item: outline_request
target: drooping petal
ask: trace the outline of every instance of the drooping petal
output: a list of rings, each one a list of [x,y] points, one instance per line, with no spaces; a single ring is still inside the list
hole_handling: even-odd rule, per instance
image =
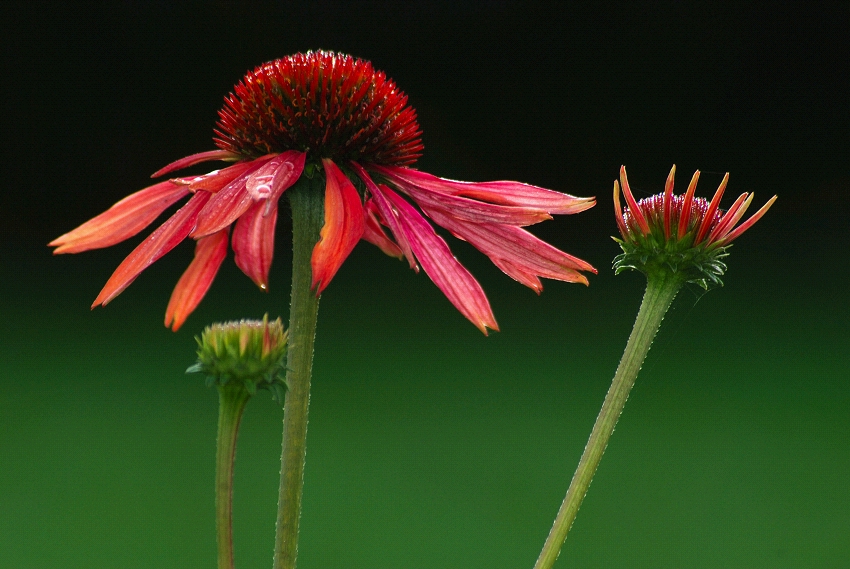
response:
[[[225,229],[217,233],[199,239],[196,244],[194,258],[179,280],[172,293],[165,313],[165,326],[177,331],[198,305],[209,289],[227,253],[227,245],[229,229]]]
[[[322,159],[326,177],[326,186],[324,206],[324,224],[320,232],[320,239],[314,248],[311,259],[312,272],[313,276],[312,285],[318,295],[326,288],[344,261],[364,234],[365,226],[363,207],[360,196],[351,182],[330,159]]]
[[[409,204],[396,193],[384,186],[381,190],[397,211],[402,230],[426,273],[454,306],[481,331],[486,335],[488,329],[499,330],[486,296],[480,285],[464,266],[454,257],[445,241],[435,233],[433,227]]]
[[[203,175],[191,177],[177,178],[173,179],[175,182],[188,185],[188,189],[193,192],[203,190],[212,193],[216,193],[254,166],[253,162],[247,161],[238,163],[222,169],[213,171]]]
[[[236,161],[241,157],[237,154],[229,151],[221,150],[212,150],[191,155],[177,160],[167,165],[150,176],[154,178],[197,164],[208,161],[218,160],[229,161]]]
[[[351,165],[365,184],[383,221],[391,231],[399,247],[408,260],[410,268],[417,272],[419,268],[414,255],[398,219],[398,216],[391,203],[383,193],[387,187],[383,185],[380,186],[376,185],[367,172],[358,164],[352,161]]]
[[[261,289],[266,290],[268,285],[268,277],[274,251],[275,229],[277,217],[277,203],[272,203],[269,215],[264,214],[268,203],[264,200],[252,205],[245,214],[240,217],[236,223],[232,239],[232,245],[235,255],[235,264]]]
[[[261,199],[270,199],[269,203],[276,203],[284,191],[291,187],[301,177],[306,157],[306,153],[295,151],[286,151],[271,160],[251,175],[246,182],[246,188],[251,198],[257,201]]]
[[[169,181],[165,181],[132,194],[113,205],[110,209],[90,220],[73,230],[51,241],[48,246],[58,246],[53,254],[74,253],[111,246],[135,235],[155,220],[164,210],[189,193],[185,186]]]
[[[378,220],[379,213],[373,199],[369,199],[364,205],[365,221],[364,240],[373,244],[380,248],[383,252],[389,256],[401,259],[404,255],[398,245],[389,238]]]
[[[522,228],[497,224],[472,224],[457,219],[438,211],[424,210],[439,225],[446,228],[454,235],[468,242],[487,256],[508,275],[539,293],[542,289],[537,276],[568,282],[578,282],[588,285],[587,279],[577,271],[587,271],[596,273],[596,269],[586,262],[562,251],[538,238]]]
[[[423,189],[454,196],[461,196],[490,203],[539,209],[551,214],[571,214],[580,212],[595,206],[595,198],[582,198],[514,181],[466,182],[440,178],[424,172],[403,167],[393,166],[383,166],[370,164],[368,168],[378,172],[397,185],[412,185]]]
[[[195,225],[198,214],[212,195],[206,192],[197,192],[188,202],[135,248],[124,260],[113,273],[93,303],[92,308],[98,305],[105,305],[130,285],[141,272],[172,249],[190,234]]]
[[[230,225],[247,210],[254,201],[246,189],[246,185],[251,176],[265,165],[271,157],[266,156],[253,161],[250,167],[215,194],[200,213],[198,217],[197,226],[192,233],[192,237],[196,239],[217,232]]]

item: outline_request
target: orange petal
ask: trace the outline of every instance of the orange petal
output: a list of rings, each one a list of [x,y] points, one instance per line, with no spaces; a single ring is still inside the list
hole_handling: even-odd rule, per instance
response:
[[[53,254],[74,253],[111,246],[135,235],[155,220],[164,210],[189,193],[185,185],[177,184],[170,181],[166,181],[144,189],[128,196],[115,204],[111,208],[68,233],[61,236],[50,242],[48,246],[57,246]]]
[[[326,186],[324,208],[324,224],[320,233],[320,239],[314,248],[311,260],[313,277],[312,285],[318,295],[326,288],[344,261],[364,234],[365,224],[363,208],[360,196],[351,182],[330,159],[322,159],[326,176]]]
[[[130,285],[141,272],[172,249],[186,238],[195,225],[199,211],[207,202],[211,194],[204,192],[198,192],[180,209],[158,228],[128,255],[111,276],[92,305],[105,305]]]
[[[209,289],[227,253],[228,228],[219,232],[197,240],[194,259],[179,280],[173,291],[166,310],[165,319],[165,326],[177,331],[198,305]]]

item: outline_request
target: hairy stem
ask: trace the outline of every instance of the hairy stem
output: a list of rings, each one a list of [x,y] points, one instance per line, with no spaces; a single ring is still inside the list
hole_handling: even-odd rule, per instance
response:
[[[677,273],[657,272],[648,276],[647,287],[632,331],[623,355],[563,502],[535,566],[535,569],[550,569],[556,560],[594,475],[648,351],[669,307],[684,282]]]
[[[319,238],[319,232],[323,224],[323,205],[324,187],[321,175],[312,179],[304,178],[288,191],[293,219],[293,259],[287,372],[286,379],[288,386],[285,400],[279,497],[273,569],[295,569],[296,563],[306,450],[309,400],[314,345],[319,299],[311,289],[311,253]]]

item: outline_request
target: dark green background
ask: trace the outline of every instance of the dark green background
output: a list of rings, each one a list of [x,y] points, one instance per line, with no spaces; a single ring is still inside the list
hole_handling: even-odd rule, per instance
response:
[[[532,566],[557,510],[624,345],[642,293],[641,275],[613,276],[611,184],[621,163],[627,165],[638,198],[660,191],[671,163],[678,164],[680,192],[695,168],[704,171],[699,195],[710,196],[725,171],[732,172],[727,207],[740,192],[755,191],[757,207],[775,193],[780,198],[768,215],[733,247],[726,287],[706,294],[692,287],[680,293],[644,368],[557,567],[836,567],[850,565],[850,384],[846,243],[850,150],[846,29],[850,23],[848,3],[716,5],[712,3],[590,4],[568,9],[557,3],[281,3],[277,5],[214,2],[178,8],[165,4],[4,4],[0,11],[3,155],[0,197],[0,359],[0,568],[212,568],[215,562],[212,486],[217,394],[183,371],[194,359],[194,335],[211,321],[287,313],[290,224],[282,217],[270,293],[261,293],[227,260],[206,300],[177,335],[161,326],[168,294],[193,253],[186,243],[148,270],[109,307],[87,310],[102,285],[139,238],[107,250],[53,258],[45,244],[147,183],[149,174],[175,158],[211,148],[211,131],[222,97],[246,70],[266,60],[313,48],[335,49],[368,59],[395,79],[418,111],[427,151],[418,166],[434,174],[466,180],[516,179],[581,195],[596,195],[600,204],[590,212],[541,224],[534,232],[600,268],[590,287],[548,282],[541,297],[507,278],[465,243],[450,243],[487,291],[503,332],[484,337],[457,313],[428,279],[366,244],[359,245],[322,298],[317,340],[299,568],[511,568]],[[250,402],[241,433],[235,497],[236,554],[239,567],[269,567],[274,530],[281,412],[264,393]]]

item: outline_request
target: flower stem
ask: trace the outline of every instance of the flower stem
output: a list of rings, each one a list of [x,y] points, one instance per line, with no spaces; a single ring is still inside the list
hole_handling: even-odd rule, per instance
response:
[[[242,415],[250,396],[241,385],[221,385],[219,389],[219,411],[216,458],[216,523],[218,554],[218,569],[234,569],[232,530],[232,507],[233,477],[238,431]]]
[[[647,276],[647,287],[635,323],[623,355],[572,480],[534,569],[550,569],[558,556],[601,459],[641,367],[664,317],[670,305],[684,282],[683,277],[676,273],[657,271]]]
[[[296,563],[306,449],[309,399],[313,354],[319,299],[311,289],[312,279],[311,261],[312,251],[319,238],[319,232],[324,222],[323,211],[324,181],[320,175],[312,179],[305,178],[288,190],[293,220],[293,253],[289,340],[286,381],[288,386],[285,399],[279,497],[273,569],[295,569]]]

